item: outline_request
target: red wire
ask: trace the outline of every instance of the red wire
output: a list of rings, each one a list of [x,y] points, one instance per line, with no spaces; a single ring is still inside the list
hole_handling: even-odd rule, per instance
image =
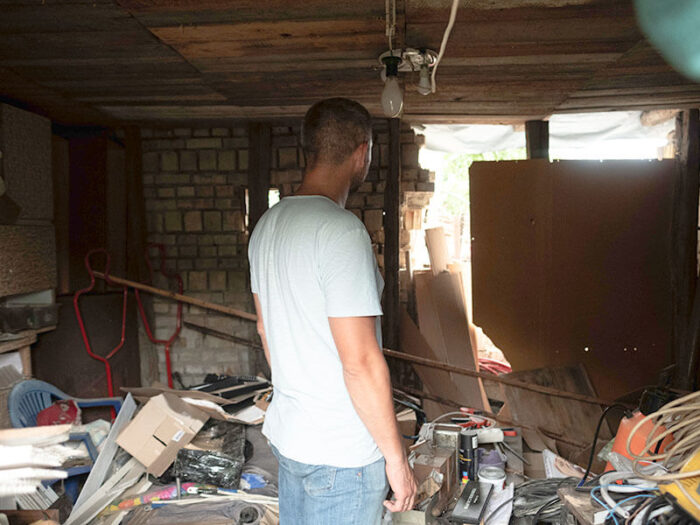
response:
[[[106,356],[101,356],[94,353],[91,346],[79,305],[79,300],[80,296],[93,290],[95,283],[95,278],[90,259],[94,253],[104,253],[106,260],[104,274],[104,278],[108,285],[117,286],[109,278],[109,272],[111,259],[109,253],[103,249],[93,249],[87,253],[84,260],[87,271],[90,278],[90,284],[85,288],[78,291],[74,294],[73,301],[74,309],[86,350],[90,357],[104,363],[107,382],[107,388],[109,397],[114,396],[112,374],[111,367],[109,361],[123,346],[125,341],[126,317],[127,309],[128,287],[122,287],[123,291],[122,318],[121,335],[118,345],[111,350]],[[113,407],[111,410],[112,419],[116,418],[116,413]]]

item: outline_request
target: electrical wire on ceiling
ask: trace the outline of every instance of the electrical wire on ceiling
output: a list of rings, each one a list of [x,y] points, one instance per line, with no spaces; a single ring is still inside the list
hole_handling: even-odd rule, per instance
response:
[[[431,76],[431,90],[434,94],[436,90],[436,74],[437,70],[445,51],[448,40],[456,19],[457,10],[459,5],[459,0],[453,0],[448,23],[444,33],[440,48]]]
[[[385,15],[386,27],[385,32],[388,39],[389,46],[389,50],[393,53],[393,39],[395,35],[396,27],[396,5],[395,0],[385,0]]]

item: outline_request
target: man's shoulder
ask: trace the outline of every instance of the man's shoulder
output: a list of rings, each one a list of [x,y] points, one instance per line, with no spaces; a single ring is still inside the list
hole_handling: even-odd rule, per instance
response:
[[[284,199],[263,214],[256,226],[251,236],[250,242],[254,245],[260,236],[273,235],[282,223],[288,228],[294,228],[298,234],[320,236],[331,239],[339,237],[347,233],[355,231],[367,232],[364,224],[354,213],[339,206],[328,199],[320,198],[318,199],[290,200]]]
[[[306,200],[292,201],[291,203],[294,207],[293,214],[298,216],[302,220],[310,221],[319,226],[319,230],[332,235],[341,235],[347,232],[359,229],[365,229],[363,223],[354,213],[339,206],[328,198],[313,198]]]

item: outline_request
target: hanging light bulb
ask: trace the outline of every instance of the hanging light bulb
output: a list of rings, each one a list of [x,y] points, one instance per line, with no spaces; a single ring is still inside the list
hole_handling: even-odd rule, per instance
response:
[[[422,95],[429,95],[432,91],[430,76],[427,64],[425,64],[420,67],[420,73],[419,82],[417,86],[417,91]]]
[[[392,56],[388,56],[383,59],[386,70],[386,76],[385,85],[381,97],[381,102],[384,114],[390,118],[395,118],[399,116],[403,107],[403,94],[397,78],[398,72],[398,66],[401,62],[401,58]]]

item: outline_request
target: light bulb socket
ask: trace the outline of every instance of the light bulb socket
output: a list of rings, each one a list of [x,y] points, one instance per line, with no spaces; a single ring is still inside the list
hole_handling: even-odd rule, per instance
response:
[[[400,57],[392,56],[387,56],[381,59],[384,64],[386,69],[386,77],[394,76],[398,76],[398,67],[402,60]]]
[[[420,70],[419,82],[417,86],[417,91],[422,95],[429,95],[432,91],[430,76],[430,73],[427,65],[423,65]]]

